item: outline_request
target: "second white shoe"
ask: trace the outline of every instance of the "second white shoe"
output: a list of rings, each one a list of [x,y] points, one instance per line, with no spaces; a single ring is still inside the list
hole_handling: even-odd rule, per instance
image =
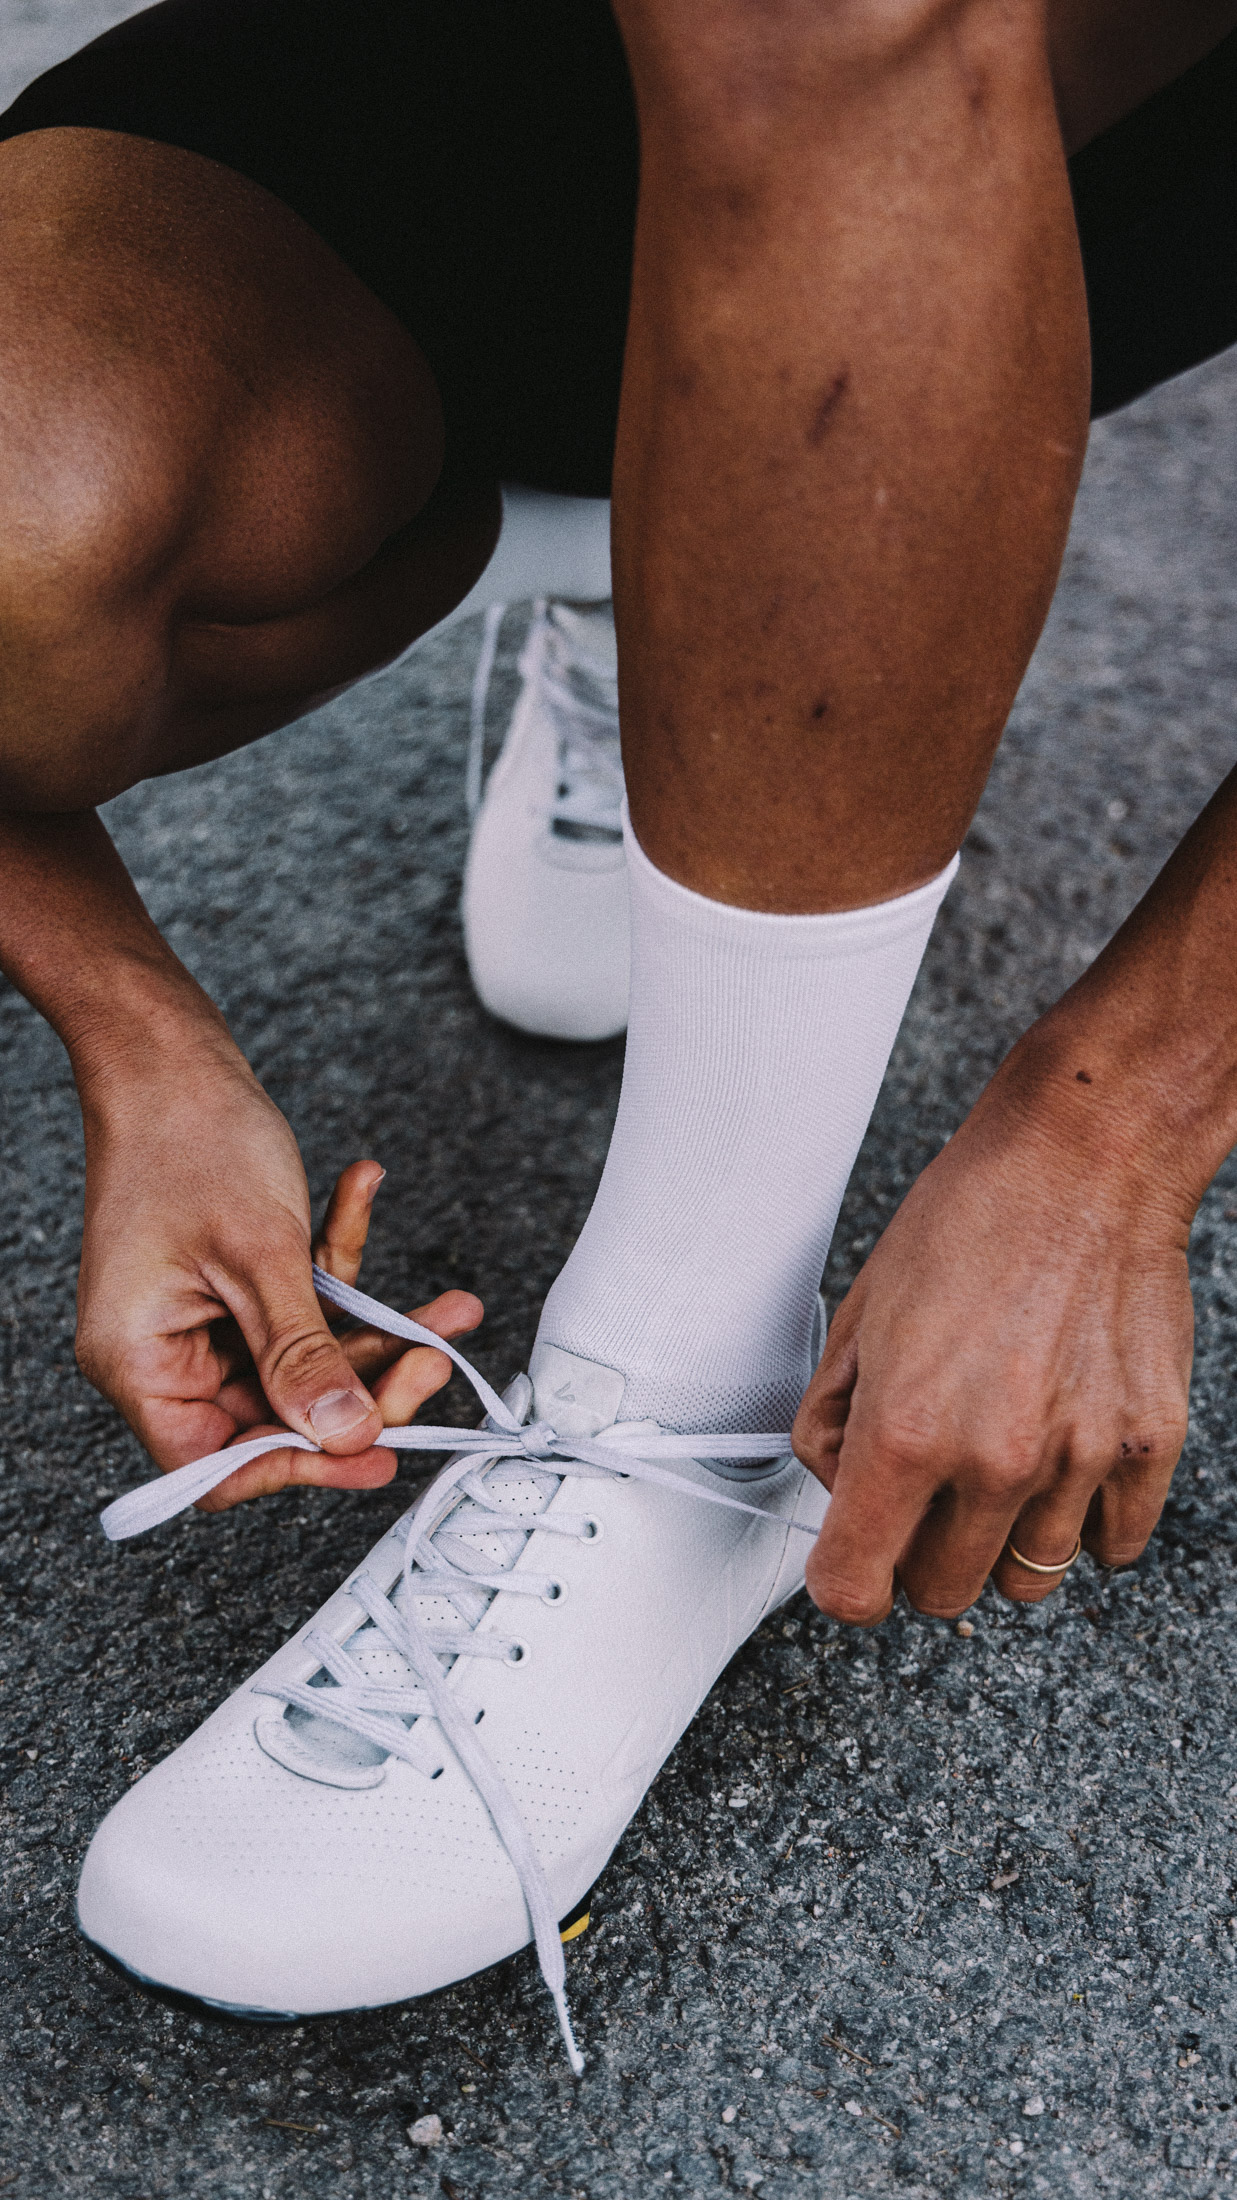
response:
[[[469,970],[480,1000],[491,1013],[533,1035],[592,1042],[614,1036],[626,1026],[630,953],[626,871],[621,824],[623,790],[613,618],[608,604],[584,610],[540,601],[520,661],[522,687],[500,755],[481,796],[480,767],[485,695],[500,607],[490,614],[475,696],[470,785],[477,807],[465,872],[462,909]]]
[[[560,1926],[599,1873],[665,1759],[725,1665],[764,1617],[802,1586],[805,1560],[828,1499],[793,1456],[764,1457],[777,1436],[685,1438],[618,1420],[623,1376],[548,1346],[500,1400],[456,1350],[431,1339],[468,1373],[489,1413],[484,1429],[464,1433],[417,1426],[383,1432],[392,1449],[464,1446],[312,1620],[171,1756],[126,1792],[94,1835],[79,1884],[82,1931],[139,1978],[251,2017],[277,2018],[382,2004],[434,1991],[535,1942],[574,2066],[582,2067],[567,2017]],[[289,1441],[287,1433],[240,1444],[120,1499],[103,1517],[109,1535],[133,1534],[191,1503],[247,1457]],[[428,1331],[320,1274],[318,1289],[360,1319],[421,1342]]]

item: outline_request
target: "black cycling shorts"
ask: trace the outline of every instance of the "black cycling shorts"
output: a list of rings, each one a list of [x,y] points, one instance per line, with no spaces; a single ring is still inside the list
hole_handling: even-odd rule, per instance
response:
[[[45,127],[88,125],[166,142],[226,164],[273,192],[323,237],[417,339],[437,376],[454,463],[476,473],[584,495],[608,493],[630,280],[639,152],[626,60],[607,0],[165,0],[103,36],[32,84],[0,120],[0,139]],[[1071,167],[1091,310],[1095,413],[1103,413],[1237,341],[1237,33],[1201,63],[1083,151]]]

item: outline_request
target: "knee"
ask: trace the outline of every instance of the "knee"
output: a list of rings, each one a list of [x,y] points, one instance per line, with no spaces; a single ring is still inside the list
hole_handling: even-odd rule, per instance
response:
[[[167,674],[177,547],[185,535],[187,499],[165,454],[112,407],[92,403],[88,392],[22,387],[0,366],[0,803],[37,809],[94,806],[141,776],[141,735]]]
[[[159,575],[188,531],[191,496],[189,472],[174,430],[160,407],[147,406],[121,376],[113,388],[90,388],[96,374],[81,377],[49,351],[14,370],[0,349],[0,584],[6,601],[6,618],[23,626],[62,629],[83,604],[127,596]],[[97,362],[97,381],[108,382],[107,363]]]
[[[184,666],[186,632],[229,635],[291,618],[346,584],[425,503],[441,463],[441,413],[429,364],[378,303],[292,216],[242,179],[173,149],[93,131],[36,132],[0,145],[0,286],[0,802],[44,808],[91,806],[153,771],[186,761],[186,738],[207,755],[224,735],[218,710],[235,700],[239,725],[281,723],[274,701],[254,715],[251,674],[211,665],[196,689]]]

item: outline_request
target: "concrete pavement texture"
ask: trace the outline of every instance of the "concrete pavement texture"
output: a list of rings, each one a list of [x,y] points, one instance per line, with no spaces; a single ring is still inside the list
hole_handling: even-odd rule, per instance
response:
[[[570,1991],[589,2068],[571,2081],[531,1952],[421,2004],[258,2030],[142,1995],[110,1973],[73,1929],[74,1876],[96,1820],[308,1614],[407,1502],[407,1480],[363,1497],[305,1491],[108,1548],[95,1525],[99,1506],[148,1471],[138,1446],[73,1368],[74,1292],[82,1197],[81,1139],[72,1085],[58,1042],[14,993],[4,991],[0,1312],[2,1621],[0,2195],[247,2200],[496,2200],[738,2190],[769,2200],[978,2200],[979,2195],[1209,2196],[1231,2190],[1237,2161],[1237,1918],[1232,1369],[1237,1333],[1237,1172],[1228,1164],[1205,1201],[1191,1245],[1199,1328],[1191,1436],[1159,1532],[1136,1568],[1106,1576],[1085,1559],[1043,1608],[1018,1611],[985,1594],[968,1635],[902,1608],[871,1636],[848,1632],[797,1600],[737,1656],[669,1762],[596,1890],[591,1930],[568,1950]],[[339,1165],[365,1152],[386,1163],[365,1281],[403,1306],[459,1282],[487,1301],[478,1362],[500,1382],[526,1359],[540,1302],[587,1212],[617,1099],[622,1044],[576,1049],[524,1039],[487,1019],[470,994],[456,913],[465,838],[463,756],[475,621],[254,750],[125,795],[107,818],[156,918],[216,1000],[300,1139],[319,1204]],[[935,937],[843,1212],[826,1283],[836,1305],[899,1198],[962,1115],[1014,1036],[1088,964],[1233,759],[1237,359],[1228,358],[1097,428],[1061,588]],[[11,86],[121,9],[2,1],[0,29]],[[500,731],[526,612],[514,607],[505,625],[492,725]]]

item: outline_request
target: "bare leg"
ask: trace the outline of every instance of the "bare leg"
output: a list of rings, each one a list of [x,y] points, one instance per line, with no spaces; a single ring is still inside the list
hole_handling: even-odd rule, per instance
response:
[[[0,146],[0,611],[13,642],[0,695],[0,801],[41,810],[91,805],[145,775],[197,761],[254,738],[397,652],[465,595],[490,554],[498,528],[497,488],[442,482],[442,410],[426,359],[398,322],[295,215],[234,172],[175,149],[99,131],[40,131]]]
[[[678,9],[620,4],[642,115],[643,177],[632,316],[615,482],[615,569],[628,782],[636,834],[659,866],[708,895],[762,910],[828,910],[890,897],[937,873],[959,844],[1053,590],[1087,434],[1088,354],[1083,285],[1039,9],[1025,0],[896,0],[892,6]]]
[[[884,1062],[857,1088],[881,1004],[870,970],[829,942],[880,923],[885,904],[939,873],[962,837],[1054,586],[1087,431],[1087,330],[1058,109],[1085,135],[1173,73],[1145,6],[1115,72],[1094,69],[1130,11],[1058,9],[1056,28],[1077,31],[1058,81],[1038,0],[847,0],[709,9],[617,0],[641,109],[643,172],[632,318],[615,488],[615,572],[627,770],[636,835],[655,866],[633,866],[633,1012],[623,1099],[599,1199],[542,1319],[546,1343],[620,1369],[643,1410],[704,1432],[712,1399],[750,1428],[761,1381],[785,1386],[806,1352],[807,1300]],[[1149,1139],[1118,1168],[1140,1032],[1089,1037],[1059,1018],[1055,1042],[1032,1046],[910,1199],[834,1322],[824,1363],[797,1421],[798,1447],[834,1492],[809,1579],[820,1602],[843,1618],[879,1618],[899,1576],[927,1610],[957,1610],[976,1594],[1014,1526],[1057,1581],[1062,1521],[1074,1538],[1111,1467],[1137,1459],[1152,1519],[1183,1427],[1181,1220],[1154,1193],[1164,1156]],[[1179,28],[1175,58],[1184,68],[1224,26],[1200,7]],[[824,1128],[850,1105],[858,1128],[826,1154]],[[1077,1096],[1106,1086],[1083,1141]],[[1100,1246],[1111,1286],[1096,1295]]]
[[[944,883],[1052,593],[1086,439],[1089,360],[1081,268],[1040,14],[1032,0],[793,0],[775,10],[619,0],[642,122],[642,189],[614,495],[615,594],[625,763],[636,842],[631,861],[632,981],[624,1088],[603,1179],[586,1226],[544,1306],[539,1342],[621,1373],[623,1414],[697,1432],[787,1428],[809,1375],[814,1302],[834,1223]]]
[[[615,477],[615,594],[621,646],[625,755],[633,821],[647,853],[680,881],[756,910],[829,910],[893,895],[936,872],[960,842],[1053,590],[1086,437],[1089,369],[1085,306],[1061,134],[1071,151],[1197,60],[1237,22],[1235,0],[909,0],[793,0],[774,11],[617,0],[641,109],[642,181],[632,311]]]

